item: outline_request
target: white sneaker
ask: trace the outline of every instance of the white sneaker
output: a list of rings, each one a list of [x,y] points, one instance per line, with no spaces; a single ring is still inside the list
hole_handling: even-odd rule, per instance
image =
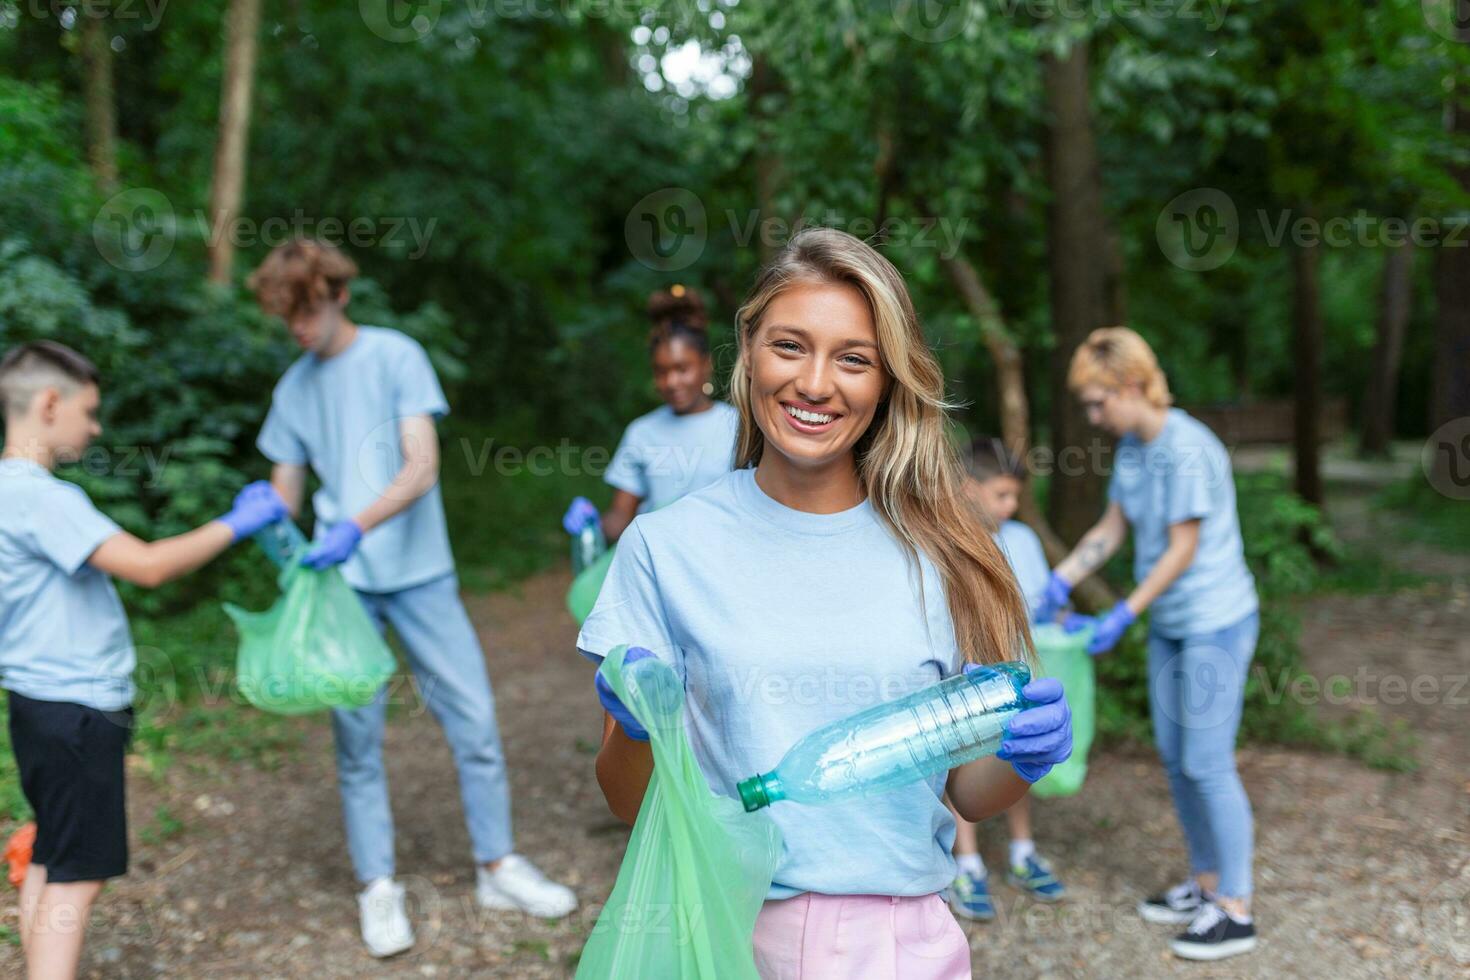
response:
[[[480,865],[477,869],[477,883],[476,898],[480,908],[500,910],[520,910],[541,918],[560,918],[572,912],[577,906],[576,897],[570,888],[549,880],[527,859],[517,854],[509,854],[501,860],[493,872]]]
[[[382,877],[373,881],[358,895],[362,938],[371,955],[378,958],[388,957],[408,949],[414,944],[414,936],[405,911],[404,888],[390,877]]]

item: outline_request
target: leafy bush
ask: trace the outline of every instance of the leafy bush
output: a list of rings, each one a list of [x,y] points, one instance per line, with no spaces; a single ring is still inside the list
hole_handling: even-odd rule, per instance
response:
[[[84,487],[98,506],[129,530],[149,540],[180,533],[223,513],[242,484],[267,474],[267,463],[253,448],[275,381],[299,353],[279,323],[263,315],[244,291],[205,284],[202,256],[183,254],[147,271],[128,271],[106,261],[109,228],[95,219],[104,205],[89,172],[55,135],[73,124],[50,90],[17,85],[0,94],[0,112],[14,111],[17,126],[0,135],[0,189],[21,188],[0,196],[0,350],[31,340],[54,339],[82,351],[97,364],[102,376],[104,434],[77,464],[60,472]],[[407,314],[395,313],[377,284],[365,279],[354,284],[352,314],[361,321],[400,329],[424,343],[447,385],[464,378],[463,347],[443,309],[430,302]],[[149,609],[188,602],[239,571],[234,557],[203,574],[155,594],[129,590],[129,607]]]

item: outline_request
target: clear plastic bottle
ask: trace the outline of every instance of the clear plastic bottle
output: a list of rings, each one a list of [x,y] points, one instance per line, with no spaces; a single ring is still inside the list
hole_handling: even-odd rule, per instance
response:
[[[285,568],[306,544],[306,538],[291,518],[288,516],[263,528],[254,535],[255,541],[265,555],[279,568]]]
[[[1021,693],[1031,674],[1026,664],[1018,661],[992,665],[969,674],[952,677],[908,696],[870,708],[812,732],[796,743],[772,771],[740,781],[737,788],[746,811],[753,811],[782,799],[805,803],[823,803],[860,796],[880,794],[998,751],[1008,719],[1031,704]]]
[[[592,520],[586,523],[580,532],[572,537],[571,556],[572,569],[574,577],[604,554],[607,548],[606,542],[601,526],[600,520]]]

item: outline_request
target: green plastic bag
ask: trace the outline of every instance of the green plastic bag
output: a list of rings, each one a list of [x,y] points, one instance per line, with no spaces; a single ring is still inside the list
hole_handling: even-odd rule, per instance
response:
[[[582,624],[593,609],[603,583],[606,577],[616,549],[616,545],[612,545],[599,557],[585,568],[574,579],[567,595],[567,607],[578,624]]]
[[[746,813],[736,800],[712,793],[694,756],[683,727],[683,690],[674,670],[656,660],[639,660],[627,674],[622,668],[626,645],[610,651],[600,670],[616,694],[649,732],[655,765],[615,885],[580,956],[576,977],[600,980],[758,980],[752,942],[756,918],[765,899],[783,848],[780,832],[766,813]]]
[[[397,668],[392,653],[337,568],[316,571],[291,562],[280,575],[282,594],[266,612],[251,612],[227,603],[224,607],[240,634],[236,669],[238,686],[248,702],[262,710],[291,716],[332,708],[356,708],[370,703]]]
[[[1033,628],[1033,636],[1042,667],[1038,676],[1052,677],[1061,681],[1072,715],[1073,751],[1067,761],[1055,767],[1032,787],[1031,794],[1043,798],[1073,795],[1080,790],[1087,772],[1087,756],[1095,735],[1095,673],[1092,658],[1085,650],[1092,637],[1091,628],[1069,634],[1058,624],[1045,624]]]

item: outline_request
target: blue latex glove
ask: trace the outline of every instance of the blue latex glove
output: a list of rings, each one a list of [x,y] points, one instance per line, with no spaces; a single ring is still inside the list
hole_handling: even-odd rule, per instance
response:
[[[1069,613],[1063,619],[1061,624],[1064,631],[1070,634],[1080,632],[1089,628],[1095,628],[1097,621],[1096,617],[1075,613]]]
[[[364,535],[361,529],[353,520],[345,520],[332,525],[324,536],[301,560],[302,565],[316,570],[320,570],[345,562],[353,553]]]
[[[563,517],[562,524],[567,533],[575,537],[588,525],[600,520],[600,515],[596,507],[585,497],[579,496],[574,498]]]
[[[1095,656],[1107,652],[1116,644],[1136,618],[1124,601],[1120,601],[1106,614],[1095,621],[1096,632],[1088,648],[1088,653]]]
[[[1049,577],[1044,593],[1038,601],[1032,620],[1038,624],[1054,622],[1058,614],[1068,603],[1073,585],[1054,570]]]
[[[1023,695],[1036,705],[1013,715],[1006,727],[1006,733],[996,757],[1009,762],[1018,775],[1029,783],[1034,783],[1046,775],[1054,766],[1063,762],[1071,755],[1073,743],[1070,708],[1065,698],[1061,682],[1053,677],[1030,681],[1023,689]]]
[[[219,519],[231,529],[236,541],[253,535],[263,528],[285,517],[287,513],[287,508],[270,483],[266,481],[256,481],[243,488],[233,501],[231,510]]]
[[[646,742],[650,739],[647,730],[641,725],[617,696],[599,670],[595,677],[595,686],[599,700],[604,708],[621,726],[628,737],[636,741]],[[654,656],[651,651],[640,647],[630,647],[626,652],[623,663],[625,667],[639,660]]]

